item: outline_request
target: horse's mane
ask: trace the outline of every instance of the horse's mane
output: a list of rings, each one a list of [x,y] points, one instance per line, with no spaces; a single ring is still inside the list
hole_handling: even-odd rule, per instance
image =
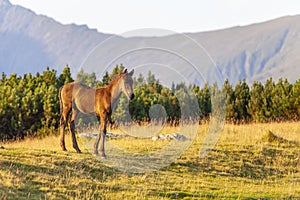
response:
[[[110,84],[115,80],[121,76],[122,74],[122,72],[118,74],[113,76],[113,77],[109,79],[107,84],[106,85],[106,86]]]

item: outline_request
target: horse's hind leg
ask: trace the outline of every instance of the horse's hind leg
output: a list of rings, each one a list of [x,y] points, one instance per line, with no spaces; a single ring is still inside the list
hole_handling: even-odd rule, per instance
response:
[[[63,111],[61,115],[60,122],[60,145],[63,151],[67,151],[66,147],[65,146],[65,133],[64,131],[66,124],[67,117],[70,112],[70,109],[67,109],[63,110]]]
[[[67,151],[66,147],[65,146],[65,135],[64,131],[66,122],[65,121],[63,117],[64,116],[61,116],[60,123],[60,145],[63,151]]]
[[[77,153],[81,153],[81,151],[78,146],[75,133],[75,119],[78,112],[77,110],[73,109],[72,108],[72,113],[69,123],[70,130],[72,138],[73,148],[75,149]]]

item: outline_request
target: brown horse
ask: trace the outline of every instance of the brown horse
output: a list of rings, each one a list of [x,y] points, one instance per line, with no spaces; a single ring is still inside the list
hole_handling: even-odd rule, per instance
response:
[[[108,119],[112,113],[122,92],[124,92],[128,99],[130,100],[134,98],[134,95],[132,87],[133,81],[132,77],[134,70],[128,73],[126,68],[123,72],[116,76],[107,86],[100,88],[92,88],[85,85],[81,83],[77,82],[68,83],[60,88],[59,93],[61,115],[60,122],[60,145],[63,151],[66,151],[65,142],[64,136],[65,138],[64,128],[65,128],[68,115],[71,114],[69,121],[70,132],[71,134],[73,146],[76,149],[77,153],[81,153],[76,140],[75,131],[75,124],[74,120],[79,112],[86,114],[95,114],[100,117],[100,132],[94,144],[94,153],[98,156],[98,146],[101,139],[100,148],[101,155],[104,159],[106,157],[104,149],[104,143],[106,132],[106,127]]]

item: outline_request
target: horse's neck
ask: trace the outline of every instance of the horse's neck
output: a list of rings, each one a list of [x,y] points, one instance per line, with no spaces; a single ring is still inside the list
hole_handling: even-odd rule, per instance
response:
[[[113,109],[116,105],[120,96],[122,91],[121,89],[120,78],[118,78],[112,82],[108,87],[111,93],[111,99],[112,107]]]

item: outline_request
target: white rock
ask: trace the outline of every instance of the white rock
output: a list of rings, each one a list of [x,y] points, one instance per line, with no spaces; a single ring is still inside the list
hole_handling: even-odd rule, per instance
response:
[[[158,137],[160,136],[153,136],[152,139],[154,141],[161,139]]]

